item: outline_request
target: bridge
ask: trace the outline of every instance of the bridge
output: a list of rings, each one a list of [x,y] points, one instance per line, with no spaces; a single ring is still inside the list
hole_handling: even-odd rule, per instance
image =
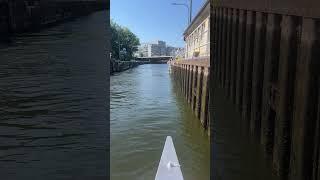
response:
[[[173,58],[173,56],[153,56],[151,57],[137,57],[136,59],[137,61],[141,61],[146,63],[155,64],[166,64],[169,60]]]

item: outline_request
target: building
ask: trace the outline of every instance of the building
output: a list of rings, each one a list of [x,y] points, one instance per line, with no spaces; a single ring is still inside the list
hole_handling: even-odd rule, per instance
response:
[[[158,41],[160,40],[148,43],[143,43],[138,47],[138,51],[135,54],[136,57],[145,57],[164,56],[174,56],[174,58],[177,54],[181,54],[181,51],[185,50],[182,48],[178,48],[170,46],[167,46],[165,41]]]
[[[138,45],[138,51],[134,53],[136,54],[133,56],[140,57],[148,57],[148,51],[149,53],[148,48],[149,50],[148,45],[147,43],[142,43],[139,47]]]
[[[167,46],[167,56],[177,57],[178,56],[182,58],[183,56],[184,58],[184,48],[176,47]]]
[[[158,41],[160,40],[153,42],[152,42],[148,44],[148,57],[157,56],[166,56],[166,42],[162,41]]]
[[[201,57],[206,56],[210,56],[210,2],[211,1],[207,0],[202,7],[198,13],[187,28],[184,33],[185,47],[185,58]]]

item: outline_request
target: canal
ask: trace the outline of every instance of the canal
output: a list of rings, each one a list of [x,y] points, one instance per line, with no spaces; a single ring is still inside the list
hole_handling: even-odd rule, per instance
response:
[[[68,22],[34,33],[27,33],[13,38],[10,44],[2,44],[0,52],[0,168],[1,179],[45,179],[49,180],[74,179],[107,179],[107,155],[108,109],[107,105],[108,83],[107,60],[105,56],[105,49],[107,32],[105,27],[109,22],[106,12],[98,12],[91,15]]]
[[[209,180],[210,164],[210,140],[206,132],[201,126],[199,121],[195,118],[187,104],[184,97],[180,96],[169,74],[167,64],[146,64],[112,76],[110,80],[110,103],[111,120],[110,124],[111,140],[111,150],[110,154],[111,158],[111,180],[117,180],[132,179],[130,180],[154,179],[157,169],[166,136],[172,136],[176,150],[181,166],[183,175],[186,180]]]

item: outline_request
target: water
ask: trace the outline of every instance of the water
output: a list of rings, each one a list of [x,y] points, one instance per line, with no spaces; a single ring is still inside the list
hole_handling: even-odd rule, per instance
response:
[[[213,155],[211,159],[213,172],[213,179],[220,180],[279,180],[279,179],[272,170],[272,157],[268,156],[264,154],[259,139],[258,135],[254,136],[249,133],[249,120],[243,120],[239,112],[231,101],[226,98],[224,90],[216,85],[214,89],[214,93],[212,107],[214,111],[214,118],[212,130],[211,149]]]
[[[107,143],[108,121],[107,90],[108,86],[107,61],[105,57],[106,27],[109,18],[105,12],[100,12],[35,33],[29,33],[13,39],[11,44],[2,46],[0,51],[0,168],[1,179],[107,179]]]
[[[166,136],[172,136],[173,140],[184,177],[187,180],[208,180],[210,169],[210,140],[206,131],[204,131],[199,122],[193,115],[184,98],[176,90],[168,72],[168,66],[165,64],[150,64],[138,66],[139,67],[112,76],[110,80],[111,104],[111,120],[110,124],[111,138],[111,150],[110,154],[111,160],[111,180],[123,180],[127,179],[134,180],[149,180],[154,179],[164,144]]]

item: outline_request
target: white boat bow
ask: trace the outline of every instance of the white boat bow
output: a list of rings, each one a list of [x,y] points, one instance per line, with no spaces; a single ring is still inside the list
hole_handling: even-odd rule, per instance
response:
[[[177,156],[174,146],[171,136],[167,136],[166,139],[163,151],[161,157],[156,175],[155,180],[183,180],[182,172],[181,171],[179,162]]]

